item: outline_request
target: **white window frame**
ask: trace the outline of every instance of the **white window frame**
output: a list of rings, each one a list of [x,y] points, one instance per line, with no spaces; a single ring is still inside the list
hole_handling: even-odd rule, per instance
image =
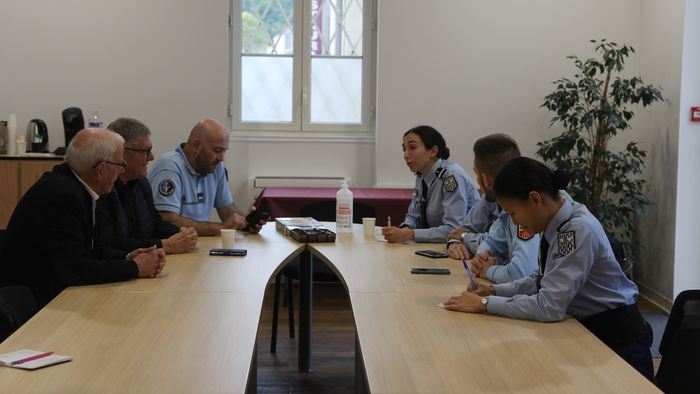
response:
[[[363,80],[361,104],[361,124],[330,124],[310,122],[310,84],[311,54],[308,46],[311,40],[311,0],[294,0],[294,44],[293,66],[292,95],[293,99],[292,122],[275,123],[241,122],[241,42],[240,35],[242,0],[230,0],[229,29],[230,35],[229,88],[229,102],[228,113],[231,124],[231,132],[234,137],[251,140],[303,139],[365,141],[374,141],[376,86],[376,68],[375,57],[377,22],[376,13],[377,5],[375,0],[363,0],[363,35],[362,66]]]

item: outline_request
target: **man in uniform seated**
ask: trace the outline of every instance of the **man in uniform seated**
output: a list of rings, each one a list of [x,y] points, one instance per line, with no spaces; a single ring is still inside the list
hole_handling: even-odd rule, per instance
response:
[[[194,227],[199,235],[219,235],[220,230],[226,228],[258,232],[265,221],[249,224],[235,204],[228,187],[228,177],[222,161],[229,146],[229,135],[224,126],[216,120],[204,119],[197,123],[192,130],[186,143],[181,144],[176,149],[161,156],[155,161],[148,176],[152,187],[155,206],[163,219],[179,227]],[[222,223],[209,222],[212,208],[216,208]]]

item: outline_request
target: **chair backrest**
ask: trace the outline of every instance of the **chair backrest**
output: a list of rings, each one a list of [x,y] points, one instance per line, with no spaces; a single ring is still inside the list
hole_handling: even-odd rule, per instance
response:
[[[0,288],[0,342],[2,342],[27,321],[37,312],[37,309],[33,294],[29,288],[22,286],[12,286],[10,287],[4,287]]]
[[[631,262],[627,259],[625,254],[624,249],[622,242],[615,238],[609,235],[607,235],[610,244],[614,255],[621,267],[626,276],[631,279],[632,273],[632,266]]]
[[[666,393],[687,392],[700,393],[700,376],[697,372],[700,364],[700,290],[687,290],[680,293],[675,299],[660,345],[659,350],[663,357],[656,377],[656,385]]]
[[[333,200],[329,200],[309,204],[303,207],[301,211],[301,217],[312,217],[319,221],[330,221],[332,222],[336,220],[336,202]],[[363,203],[357,202],[353,202],[353,223],[362,224],[362,217],[376,217],[375,209]]]

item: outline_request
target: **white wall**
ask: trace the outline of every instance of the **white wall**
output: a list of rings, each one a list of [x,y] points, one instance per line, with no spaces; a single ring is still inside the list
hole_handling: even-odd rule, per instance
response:
[[[476,137],[495,132],[508,132],[520,143],[524,154],[534,155],[536,142],[552,137],[561,131],[557,128],[548,129],[550,114],[540,108],[544,96],[553,90],[550,82],[562,76],[572,76],[574,68],[566,56],[573,53],[585,58],[591,53],[590,39],[606,38],[638,46],[640,9],[638,0],[551,1],[547,0],[515,1],[420,1],[380,0],[379,5],[377,136],[377,184],[382,185],[410,185],[411,175],[401,159],[400,146],[402,133],[412,126],[424,123],[433,125],[445,136],[454,158],[468,170],[472,168],[472,144]],[[627,68],[636,73],[637,63],[633,60]]]
[[[455,160],[470,170],[472,159],[471,148],[474,138],[492,132],[506,132],[516,137],[526,155],[534,155],[536,142],[559,134],[560,128],[547,128],[551,115],[539,107],[544,96],[552,90],[550,82],[575,71],[566,55],[574,53],[584,58],[592,53],[588,39],[605,38],[633,45],[641,52],[626,66],[629,73],[663,85],[668,96],[678,91],[679,0],[670,3],[660,0],[491,0],[379,0],[377,118],[375,143],[353,142],[234,141],[227,156],[232,189],[241,206],[249,204],[254,196],[247,193],[247,178],[258,175],[346,176],[352,178],[354,186],[412,186],[412,176],[403,162],[400,147],[401,136],[406,129],[422,123],[434,125],[445,135]],[[70,106],[80,106],[88,117],[92,109],[99,109],[106,123],[121,115],[139,118],[152,128],[156,155],[183,141],[194,122],[210,116],[228,123],[226,112],[228,92],[228,0],[104,0],[3,0],[0,9],[0,119],[16,112],[20,126],[37,117],[48,121],[51,149],[63,144],[63,130],[59,112]],[[661,117],[639,118],[635,125],[644,125],[651,119],[654,126],[636,128],[630,135],[643,141],[650,150],[650,196],[658,208],[650,209],[641,223],[661,223],[666,246],[671,244],[673,205],[664,191],[674,190],[673,176],[657,170],[674,159],[674,108],[653,110]],[[657,268],[646,262],[640,275],[653,290],[670,299],[671,259],[656,259],[671,252],[665,245],[653,258]],[[683,156],[691,158],[697,125],[683,125],[679,176],[683,176]],[[697,92],[697,77],[687,75],[691,87],[683,97],[689,102]],[[678,207],[684,206],[683,193],[679,186]],[[642,230],[641,240],[649,240],[651,234]],[[691,104],[680,104],[681,113]],[[699,67],[689,59],[687,67]]]
[[[655,104],[645,109],[638,109],[634,130],[635,138],[648,153],[646,163],[647,197],[653,202],[644,211],[637,222],[638,233],[636,238],[643,246],[641,258],[635,269],[635,279],[645,294],[663,306],[670,307],[673,299],[674,262],[674,241],[676,233],[676,188],[678,144],[678,119],[680,95],[684,0],[663,1],[657,0],[644,0],[642,4],[641,33],[640,46],[636,48],[640,61],[639,75],[647,82],[661,87],[668,102]]]
[[[700,289],[700,267],[698,253],[698,229],[700,221],[700,206],[697,199],[700,194],[700,178],[697,173],[700,166],[700,122],[690,122],[690,106],[700,106],[700,77],[698,73],[700,69],[700,26],[697,21],[700,16],[700,1],[694,0],[687,0],[685,7],[685,30],[683,41],[682,80],[680,98],[680,122],[678,150],[678,182],[676,226],[674,291],[674,296],[686,289]]]

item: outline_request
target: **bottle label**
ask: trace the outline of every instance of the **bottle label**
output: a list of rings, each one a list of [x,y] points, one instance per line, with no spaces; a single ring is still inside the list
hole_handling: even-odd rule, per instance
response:
[[[103,123],[101,122],[89,122],[89,128],[101,128],[103,127]]]

